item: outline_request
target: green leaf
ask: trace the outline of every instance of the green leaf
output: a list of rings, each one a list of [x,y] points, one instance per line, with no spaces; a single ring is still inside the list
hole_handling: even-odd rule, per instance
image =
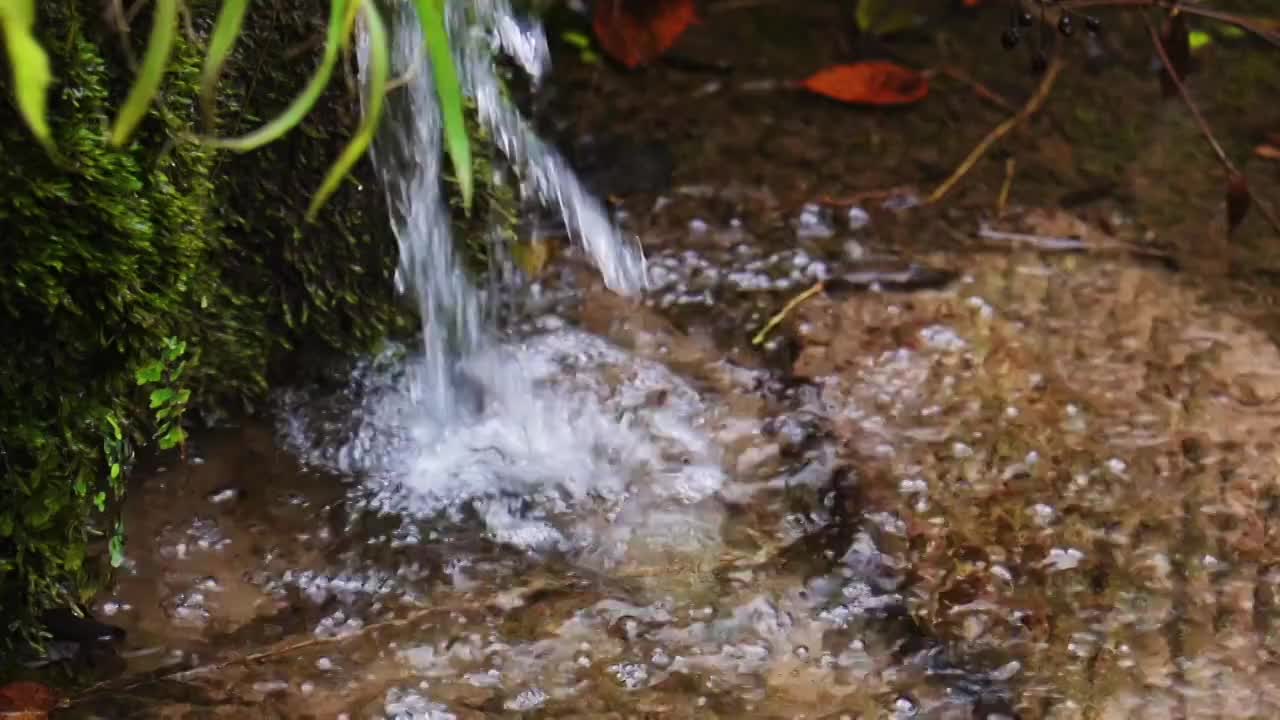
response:
[[[174,390],[170,388],[160,388],[150,392],[150,407],[153,409],[158,408],[164,405],[174,398],[175,394]]]
[[[112,463],[110,467],[110,480],[118,480],[122,473],[122,467],[120,463]]]
[[[470,211],[474,186],[470,143],[463,113],[463,97],[446,29],[444,15],[444,0],[414,0],[422,28],[433,73],[440,106],[447,151],[450,156],[462,197],[464,209]]]
[[[106,496],[105,492],[100,491],[94,495],[93,501],[95,506],[99,512],[105,511]]]
[[[177,0],[156,0],[153,23],[139,74],[114,122],[109,143],[118,147],[125,144],[145,115],[161,84],[177,34]]]
[[[52,153],[53,146],[51,132],[46,119],[48,88],[52,81],[49,58],[34,36],[35,0],[0,0],[0,28],[3,32],[12,73],[15,99],[25,122],[41,144]]]
[[[105,416],[107,421],[112,427],[114,438],[117,440],[123,439],[122,430],[118,420],[117,420],[113,414],[109,413]],[[137,384],[143,384],[141,380]]]
[[[591,40],[586,34],[574,31],[564,31],[561,36],[563,41],[567,44],[580,50],[584,50],[591,47]]]
[[[318,101],[329,81],[338,58],[343,42],[343,29],[349,0],[331,0],[324,52],[320,66],[302,91],[284,111],[274,119],[256,130],[242,136],[231,138],[202,138],[201,140],[209,145],[241,152],[252,150],[278,139],[301,122]]]
[[[856,15],[856,22],[859,30],[866,32],[870,32],[881,14],[885,11],[887,3],[886,0],[858,0]]]
[[[169,430],[160,437],[158,445],[162,449],[170,449],[177,446],[185,441],[187,436],[184,430],[179,426],[174,425]]]
[[[1212,37],[1208,32],[1197,30],[1189,33],[1189,43],[1192,50],[1197,51],[1207,46],[1212,43]]]
[[[73,571],[81,567],[83,563],[85,547],[83,544],[73,543],[67,547],[65,555],[63,559],[64,566],[69,570]]]
[[[163,375],[163,364],[159,361],[154,361],[144,366],[136,371],[135,378],[137,385],[143,385],[160,381]]]
[[[124,524],[122,520],[116,525],[116,530],[109,543],[109,549],[110,563],[113,568],[118,568],[123,564],[124,558]]]
[[[213,115],[213,104],[214,92],[223,67],[233,48],[240,34],[241,28],[250,0],[224,0],[216,20],[202,72],[200,90],[201,101],[206,118],[211,119]]]
[[[357,161],[368,149],[382,117],[387,83],[390,71],[390,57],[388,40],[384,23],[373,2],[365,2],[360,6],[364,14],[369,34],[370,61],[369,86],[369,108],[356,134],[329,170],[320,188],[312,199],[306,215],[307,221],[314,221],[319,211]]]
[[[859,0],[856,16],[856,20],[859,30],[879,36],[891,35],[911,28],[919,22],[918,15],[908,7],[892,0]]]

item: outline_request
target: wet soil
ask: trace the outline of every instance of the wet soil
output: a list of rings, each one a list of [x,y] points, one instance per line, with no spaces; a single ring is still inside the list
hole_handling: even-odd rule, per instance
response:
[[[948,21],[929,34],[876,46],[852,37],[836,4],[723,2],[675,49],[686,62],[627,73],[562,54],[540,112],[646,246],[653,290],[639,302],[612,296],[570,251],[558,254],[537,288],[569,323],[672,371],[672,396],[652,391],[628,410],[656,412],[690,387],[706,406],[704,430],[729,481],[688,507],[651,506],[652,517],[602,515],[601,524],[634,529],[615,562],[587,563],[569,553],[525,551],[498,541],[480,525],[369,511],[359,477],[308,467],[283,447],[274,417],[197,435],[190,460],[140,474],[126,507],[130,562],[94,611],[129,631],[120,662],[83,673],[65,718],[478,718],[482,717],[861,718],[1265,718],[1280,714],[1277,432],[1280,428],[1280,360],[1274,232],[1256,212],[1227,242],[1219,171],[1184,110],[1164,102],[1132,16],[1108,16],[1104,56],[1071,42],[1067,69],[1043,113],[980,162],[942,205],[921,207],[910,200],[926,194],[1007,111],[978,100],[968,85],[939,78],[925,104],[890,111],[853,108],[798,94],[785,84],[822,66],[887,52],[922,66],[959,68],[1020,106],[1036,81],[997,45],[1003,10]],[[1222,44],[1204,59],[1192,86],[1236,157],[1280,117],[1253,100],[1280,92],[1256,46]],[[1255,158],[1244,164],[1262,198],[1280,199],[1280,168]],[[995,209],[1010,158],[1017,168],[1003,213]],[[758,342],[767,321],[810,288]]]

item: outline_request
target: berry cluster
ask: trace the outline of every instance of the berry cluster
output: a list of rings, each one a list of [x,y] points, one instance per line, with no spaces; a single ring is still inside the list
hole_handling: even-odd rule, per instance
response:
[[[1011,8],[1009,25],[1001,34],[1001,44],[1007,50],[1013,50],[1021,43],[1024,33],[1037,22],[1032,13],[1024,9],[1014,0]],[[1033,73],[1039,74],[1045,71],[1048,65],[1046,48],[1049,23],[1046,18],[1048,7],[1059,4],[1058,0],[1035,0],[1040,9],[1040,25],[1042,29],[1032,50],[1031,67]],[[1076,14],[1062,7],[1056,24],[1058,32],[1064,37],[1072,37],[1076,31]],[[1102,25],[1100,20],[1093,16],[1084,16],[1084,26],[1089,33],[1097,33],[1101,31]]]

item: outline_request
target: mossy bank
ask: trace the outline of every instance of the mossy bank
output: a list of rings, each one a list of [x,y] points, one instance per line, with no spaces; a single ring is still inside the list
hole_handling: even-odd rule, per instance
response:
[[[6,343],[0,362],[0,598],[0,645],[39,638],[35,619],[43,609],[76,602],[101,584],[113,533],[112,510],[134,449],[148,445],[188,407],[200,414],[249,410],[264,398],[271,380],[286,374],[297,349],[356,351],[408,325],[393,292],[395,249],[368,163],[361,163],[313,225],[302,221],[308,200],[359,118],[352,86],[338,78],[302,127],[262,150],[236,156],[180,139],[203,128],[196,101],[202,51],[217,3],[189,3],[189,15],[161,94],[129,147],[119,151],[107,147],[107,128],[128,90],[147,30],[143,12],[124,34],[100,1],[39,4],[38,35],[54,63],[49,115],[60,158],[51,158],[31,139],[13,105],[8,66],[0,83],[0,263],[0,332]],[[216,131],[244,132],[282,109],[313,70],[325,17],[311,5],[294,0],[255,3],[221,89]]]

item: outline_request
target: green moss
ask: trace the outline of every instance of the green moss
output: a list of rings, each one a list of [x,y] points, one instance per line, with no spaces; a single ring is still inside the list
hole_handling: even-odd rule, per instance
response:
[[[38,31],[54,63],[56,82],[50,101],[51,122],[63,161],[56,164],[31,140],[9,102],[0,104],[0,251],[6,270],[0,281],[0,331],[8,342],[0,368],[0,559],[0,646],[18,637],[39,640],[34,618],[44,609],[91,595],[100,578],[87,547],[108,486],[111,462],[127,460],[130,446],[149,441],[155,425],[134,371],[160,356],[167,338],[181,338],[189,347],[183,380],[197,409],[234,408],[262,401],[271,377],[288,371],[293,348],[358,350],[407,325],[392,293],[395,246],[386,232],[381,197],[370,185],[366,162],[333,198],[319,223],[304,225],[302,215],[328,164],[357,123],[357,101],[337,82],[302,128],[260,152],[233,156],[174,139],[196,129],[200,43],[181,37],[161,95],[129,148],[118,151],[106,146],[106,129],[132,81],[120,36],[105,25],[99,2],[41,3]],[[227,74],[221,132],[268,117],[286,104],[314,66],[313,54],[288,52],[312,39],[323,19],[304,2],[259,3]],[[193,2],[194,27],[207,27],[215,5]],[[117,443],[108,417],[120,422],[123,443]],[[135,27],[131,35],[139,45],[146,27]]]

